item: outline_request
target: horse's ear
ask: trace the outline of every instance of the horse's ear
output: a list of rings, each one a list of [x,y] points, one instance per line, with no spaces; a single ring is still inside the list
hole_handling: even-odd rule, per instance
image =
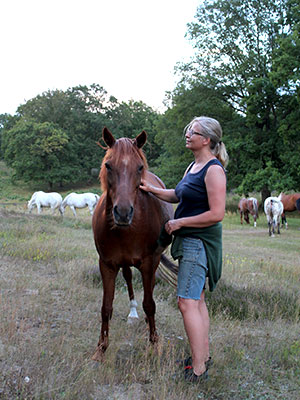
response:
[[[102,137],[104,141],[110,148],[114,145],[115,141],[116,141],[114,137],[110,131],[107,127],[104,127],[102,133]]]
[[[138,148],[142,148],[145,143],[146,143],[147,139],[147,134],[144,130],[135,138],[134,142]]]

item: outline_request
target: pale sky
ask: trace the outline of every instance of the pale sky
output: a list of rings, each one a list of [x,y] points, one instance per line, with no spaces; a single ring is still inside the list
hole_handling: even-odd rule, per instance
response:
[[[189,60],[193,53],[192,45],[185,37],[188,22],[193,22],[200,0],[4,0],[0,4],[0,49],[1,53],[0,72],[0,114],[14,114],[18,106],[38,95],[49,90],[65,90],[70,87],[95,83],[101,85],[109,94],[115,96],[120,101],[127,101],[131,99],[144,102],[158,111],[162,111],[165,92],[174,89],[178,78],[174,74],[174,67],[177,62]]]

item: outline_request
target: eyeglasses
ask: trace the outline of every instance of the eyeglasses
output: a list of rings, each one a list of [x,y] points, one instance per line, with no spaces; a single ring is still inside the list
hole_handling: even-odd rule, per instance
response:
[[[188,132],[190,136],[197,135],[205,137],[204,135],[191,129],[188,129],[187,132]]]

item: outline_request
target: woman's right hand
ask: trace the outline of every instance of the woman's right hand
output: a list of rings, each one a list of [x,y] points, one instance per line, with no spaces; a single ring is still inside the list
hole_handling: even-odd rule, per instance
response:
[[[148,182],[144,179],[141,180],[140,189],[141,189],[147,192],[152,192],[153,186],[148,183],[146,183]]]

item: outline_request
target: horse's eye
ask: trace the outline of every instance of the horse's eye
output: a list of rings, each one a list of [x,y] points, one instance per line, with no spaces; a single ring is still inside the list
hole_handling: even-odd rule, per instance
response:
[[[140,167],[139,165],[138,172],[141,173],[144,167],[142,164]]]
[[[111,171],[112,169],[109,163],[107,162],[106,161],[105,166],[108,171]]]

